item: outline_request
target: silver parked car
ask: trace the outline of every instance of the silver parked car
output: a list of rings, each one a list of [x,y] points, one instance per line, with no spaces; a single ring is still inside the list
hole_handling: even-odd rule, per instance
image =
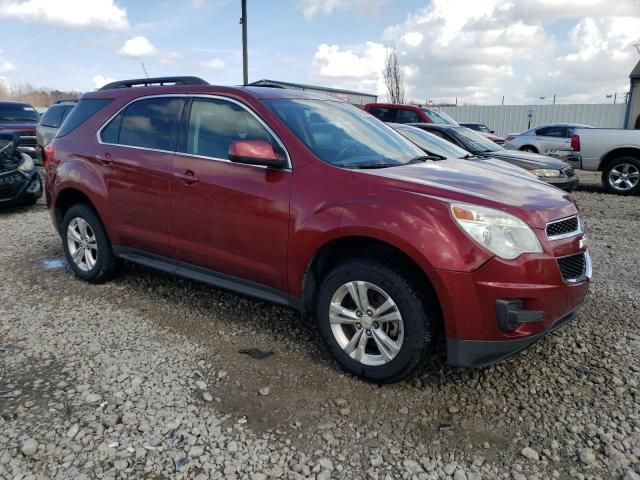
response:
[[[593,128],[587,125],[564,123],[557,123],[538,126],[519,134],[509,134],[506,138],[505,148],[515,150],[544,154],[562,158],[566,157],[572,154],[570,146],[570,142],[576,128]]]

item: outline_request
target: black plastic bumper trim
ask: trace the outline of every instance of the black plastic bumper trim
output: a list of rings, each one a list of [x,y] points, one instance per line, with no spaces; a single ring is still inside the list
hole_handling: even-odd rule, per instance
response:
[[[577,309],[559,319],[546,330],[540,333],[519,339],[511,340],[498,340],[492,341],[457,339],[447,337],[447,363],[452,366],[461,367],[471,367],[478,368],[488,366],[503,360],[528,347],[546,335],[560,328],[575,319],[577,315]]]

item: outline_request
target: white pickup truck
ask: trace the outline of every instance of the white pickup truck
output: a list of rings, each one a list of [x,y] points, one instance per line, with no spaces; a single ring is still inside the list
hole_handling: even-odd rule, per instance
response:
[[[609,192],[626,195],[636,194],[640,193],[640,130],[611,129],[599,128],[579,128],[575,130],[569,146],[571,154],[562,158],[576,168],[591,171],[602,171],[602,180],[604,188]]]

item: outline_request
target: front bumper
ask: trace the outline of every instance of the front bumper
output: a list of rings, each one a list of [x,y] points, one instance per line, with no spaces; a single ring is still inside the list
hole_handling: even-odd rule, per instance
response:
[[[541,180],[552,185],[568,192],[571,192],[577,188],[579,184],[579,180],[578,176],[574,175],[575,176],[567,178],[565,177],[560,177],[556,178],[550,177],[537,177]]]
[[[560,328],[574,320],[577,315],[577,309],[572,311],[552,324],[546,331],[526,337],[512,340],[493,341],[477,340],[471,340],[447,338],[447,363],[452,366],[461,367],[468,367],[479,368],[491,365],[506,359],[527,348],[548,334]]]
[[[454,366],[482,366],[497,362],[527,347],[543,336],[567,323],[575,317],[577,309],[585,300],[591,276],[591,264],[589,254],[584,248],[583,236],[579,235],[572,238],[556,241],[555,256],[548,254],[525,254],[512,261],[506,261],[495,257],[474,272],[438,271],[438,281],[434,282],[441,304],[447,342],[447,362]],[[584,255],[585,261],[584,275],[577,278],[564,278],[559,264],[566,256]],[[506,329],[501,308],[505,301],[517,305],[517,312],[510,311],[515,322]]]

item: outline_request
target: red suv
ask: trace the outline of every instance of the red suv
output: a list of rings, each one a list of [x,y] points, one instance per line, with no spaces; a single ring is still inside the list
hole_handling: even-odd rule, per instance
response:
[[[364,106],[364,110],[370,113],[379,119],[387,123],[398,123],[402,124],[411,123],[429,123],[460,126],[455,120],[441,110],[420,105],[393,104],[377,103],[371,103]]]
[[[461,366],[483,366],[505,358],[573,319],[587,292],[592,269],[578,212],[570,196],[545,184],[483,168],[471,161],[431,158],[384,123],[348,103],[332,98],[291,90],[260,87],[216,87],[192,77],[120,81],[83,96],[45,152],[47,173],[46,196],[52,219],[61,236],[66,257],[77,276],[89,282],[103,282],[114,274],[120,258],[299,309],[311,315],[329,350],[347,371],[377,382],[394,382],[415,371],[438,346],[444,346],[449,364]]]

